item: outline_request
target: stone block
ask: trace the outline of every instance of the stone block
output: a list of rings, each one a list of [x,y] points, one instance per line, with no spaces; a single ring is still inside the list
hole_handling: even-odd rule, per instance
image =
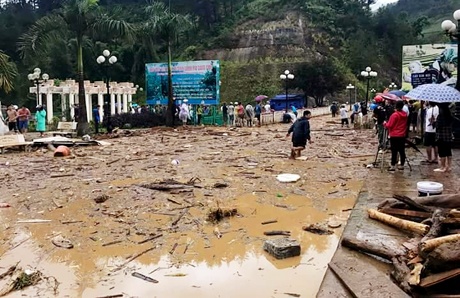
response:
[[[264,242],[263,249],[273,256],[278,259],[282,259],[292,257],[299,256],[301,250],[299,242],[293,239],[287,238],[278,238],[276,239],[269,239]]]

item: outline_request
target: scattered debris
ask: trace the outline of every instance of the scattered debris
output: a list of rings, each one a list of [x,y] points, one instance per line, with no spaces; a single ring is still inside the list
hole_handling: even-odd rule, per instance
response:
[[[53,220],[39,219],[31,219],[29,220],[18,220],[17,223],[48,223],[52,221]]]
[[[158,234],[143,240],[138,242],[138,244],[143,244],[147,242],[151,241],[163,236],[163,234]]]
[[[217,182],[219,183],[216,183],[212,186],[215,188],[223,188],[228,187],[228,184],[227,183],[223,183]]]
[[[322,225],[318,224],[309,224],[311,225],[303,226],[302,229],[304,230],[315,234],[322,235],[330,235],[334,233],[334,232],[328,229]]]
[[[131,275],[134,277],[136,277],[144,280],[148,282],[154,283],[158,283],[159,281],[147,276],[137,272],[133,272]]]
[[[51,241],[55,246],[63,248],[70,249],[74,247],[70,240],[69,240],[65,238],[61,235],[57,235],[59,236],[53,237]]]
[[[264,241],[263,249],[269,253],[273,256],[278,259],[282,259],[297,256],[299,256],[301,251],[300,244],[297,240],[292,239],[282,237],[284,238],[271,239]]]
[[[212,223],[216,223],[227,217],[232,217],[236,215],[237,213],[237,209],[235,208],[221,208],[219,207],[215,209],[211,209],[208,213],[207,220],[208,221]]]
[[[181,273],[178,273],[174,274],[168,274],[163,276],[174,277],[183,277],[187,276],[187,274]]]
[[[54,157],[63,157],[70,156],[71,153],[69,148],[67,146],[61,145],[57,147],[54,152]]]
[[[291,235],[290,231],[272,230],[274,231],[268,231],[264,232],[264,235],[269,236],[280,235],[289,236]]]
[[[11,274],[11,279],[9,283],[2,289],[0,289],[0,297],[6,296],[8,294],[14,291],[18,291],[28,287],[33,286],[39,283],[42,279],[42,272],[38,271],[23,270],[19,268],[15,268]]]
[[[109,199],[110,199],[110,196],[103,194],[104,195],[100,195],[95,198],[94,199],[95,202],[98,203],[103,203]]]
[[[277,223],[279,221],[275,220],[267,220],[269,221],[265,221],[260,224],[264,225],[271,224],[273,223]]]
[[[286,292],[283,294],[293,297],[301,297],[301,295],[299,294]]]
[[[116,241],[112,241],[107,243],[102,244],[103,247],[108,246],[116,244],[123,242],[122,240],[114,240]]]
[[[338,222],[339,221],[329,220],[327,224],[329,228],[338,228],[342,226],[342,223]]]
[[[214,231],[213,231],[215,235],[218,239],[222,238],[222,235],[218,228],[219,227],[215,227]]]

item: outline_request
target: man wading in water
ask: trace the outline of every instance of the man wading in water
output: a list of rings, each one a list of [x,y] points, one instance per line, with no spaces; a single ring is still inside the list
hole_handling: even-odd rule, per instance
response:
[[[286,137],[289,137],[290,133],[293,133],[292,137],[292,141],[293,145],[291,151],[290,159],[294,159],[301,156],[301,151],[305,149],[307,142],[312,143],[310,136],[310,127],[309,120],[311,117],[311,112],[307,110],[303,112],[303,116],[297,119],[289,129]]]

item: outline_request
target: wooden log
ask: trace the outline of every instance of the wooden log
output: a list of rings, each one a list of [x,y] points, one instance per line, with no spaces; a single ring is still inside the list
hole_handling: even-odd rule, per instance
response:
[[[390,215],[385,214],[374,209],[368,209],[368,213],[370,218],[377,220],[394,227],[400,229],[413,232],[421,235],[425,235],[429,230],[429,226],[422,224],[406,220],[401,219]]]
[[[410,198],[406,196],[398,195],[394,194],[393,197],[395,199],[402,202],[415,209],[420,210],[427,212],[431,212],[433,211],[433,207],[429,207],[416,202]]]
[[[431,275],[422,279],[420,283],[420,286],[424,288],[429,287],[442,282],[460,275],[460,269],[458,268],[456,269],[455,269],[444,272]]]
[[[177,224],[181,219],[188,211],[188,208],[184,209],[180,215],[171,223],[172,226],[176,226]]]
[[[411,219],[409,218],[419,219],[423,220],[429,218],[433,215],[431,213],[422,211],[416,211],[404,209],[386,207],[378,210],[381,212],[387,214],[401,217],[405,219]]]
[[[426,255],[425,260],[426,258],[425,266],[428,271],[433,272],[440,272],[453,269],[460,267],[460,242],[449,242],[442,244]]]
[[[445,243],[454,242],[460,241],[460,234],[453,234],[455,235],[450,235],[436,238],[428,240],[424,242],[421,242],[420,247],[421,252],[426,253],[433,251],[436,248]]]
[[[393,269],[391,273],[391,275],[398,284],[402,290],[406,292],[407,293],[411,293],[411,287],[409,284],[409,282],[411,271],[406,264],[406,260],[400,257],[395,257],[393,258],[392,259]]]
[[[442,224],[445,218],[444,214],[446,213],[444,211],[440,209],[436,209],[433,213],[431,220],[432,223],[430,229],[427,234],[423,237],[421,241],[422,243],[430,239],[432,239],[437,237],[441,235],[442,229],[443,228]]]
[[[383,243],[379,243],[373,242],[366,240],[359,240],[355,238],[344,237],[341,242],[342,246],[343,246],[362,252],[378,256],[385,259],[390,261],[394,257],[405,254],[405,250],[401,249],[399,251],[393,248],[387,246]]]
[[[269,236],[278,235],[291,236],[290,231],[282,231],[278,230],[274,230],[272,231],[268,231],[264,232],[264,235]]]

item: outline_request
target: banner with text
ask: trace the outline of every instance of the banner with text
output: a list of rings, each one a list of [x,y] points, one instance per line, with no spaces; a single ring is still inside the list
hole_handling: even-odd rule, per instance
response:
[[[218,60],[205,60],[201,61],[172,62],[172,76],[173,96],[175,100],[175,104],[181,104],[184,99],[187,99],[189,104],[194,104],[217,105],[220,101],[220,64]],[[168,63],[150,63],[146,65],[146,81],[147,103],[151,105],[161,104],[166,105],[168,101]]]
[[[444,84],[453,86],[456,85],[458,53],[456,44],[427,44],[423,45],[413,45],[403,46],[402,59],[402,90],[410,90],[420,85],[433,83],[438,84]]]

